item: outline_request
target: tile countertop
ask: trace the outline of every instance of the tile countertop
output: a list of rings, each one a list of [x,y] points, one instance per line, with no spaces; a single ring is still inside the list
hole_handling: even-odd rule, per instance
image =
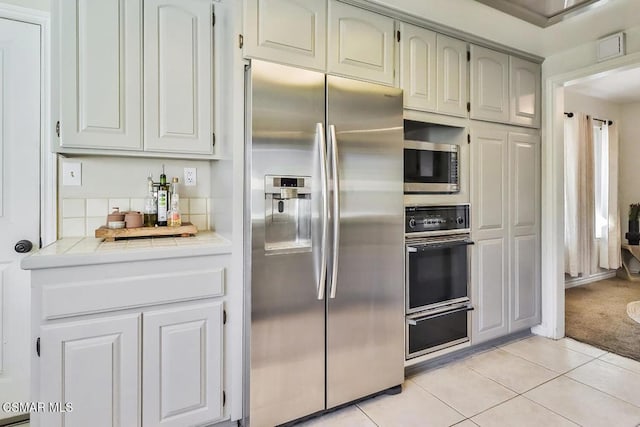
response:
[[[160,237],[120,240],[113,242],[105,242],[100,238],[86,237],[64,238],[57,241],[24,258],[21,263],[21,268],[27,270],[88,265],[151,260],[156,259],[210,255],[231,253],[231,242],[225,238],[214,232],[201,232],[194,236],[188,237]]]

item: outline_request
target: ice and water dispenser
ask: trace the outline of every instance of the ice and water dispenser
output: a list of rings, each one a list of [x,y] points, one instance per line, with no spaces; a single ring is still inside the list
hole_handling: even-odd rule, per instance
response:
[[[311,251],[312,246],[311,239],[311,178],[307,176],[280,176],[266,175],[265,180],[265,248],[266,254],[273,254]]]

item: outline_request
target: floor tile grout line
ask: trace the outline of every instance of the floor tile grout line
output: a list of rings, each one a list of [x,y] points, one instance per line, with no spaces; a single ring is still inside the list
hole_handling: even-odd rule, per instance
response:
[[[565,374],[562,375],[567,377],[566,378],[588,387],[592,389],[607,395],[615,399],[620,401],[631,405],[635,407],[640,408],[640,405],[630,402],[614,395],[606,391],[584,382],[578,379],[570,377]]]
[[[419,387],[424,391],[446,406],[448,407],[466,419],[468,417],[464,414],[463,414],[458,410],[446,402],[441,399],[437,396],[428,390],[421,386],[421,385],[414,381],[412,381],[415,385]]]
[[[373,419],[364,409],[359,406],[359,403],[356,403],[354,406],[366,416],[376,427],[380,427]]]
[[[533,403],[538,405],[546,409],[550,412],[559,416],[564,419],[568,420],[570,422],[579,426],[581,426],[581,424],[577,421],[571,419],[564,415],[559,413],[552,409],[548,407],[547,407],[541,403],[534,400],[528,397],[523,394],[522,397]]]
[[[536,361],[530,360],[523,356],[505,349],[504,350],[513,355],[521,358],[522,359],[542,367],[546,369],[560,374],[561,375],[587,363],[589,363],[598,358],[591,356],[578,352],[567,348],[567,350],[569,350],[584,356],[590,357],[591,360],[590,360],[579,365],[566,371],[560,372],[554,369],[552,369],[547,366],[545,366],[540,363]]]
[[[635,371],[615,363],[604,360],[600,358],[597,359],[602,362],[625,370],[625,371],[640,375],[640,371]],[[606,354],[613,354],[620,357],[625,357],[611,352]],[[627,358],[627,359],[640,363],[640,362],[636,361],[633,359]],[[604,357],[604,354],[603,356],[600,357]]]

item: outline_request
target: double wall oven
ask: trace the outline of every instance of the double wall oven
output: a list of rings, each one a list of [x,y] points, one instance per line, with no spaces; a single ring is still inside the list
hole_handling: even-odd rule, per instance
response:
[[[405,355],[407,360],[469,341],[470,319],[469,312],[473,309],[469,297],[469,248],[473,243],[470,237],[470,217],[468,204],[441,206],[410,206],[405,209],[406,274],[406,351]]]

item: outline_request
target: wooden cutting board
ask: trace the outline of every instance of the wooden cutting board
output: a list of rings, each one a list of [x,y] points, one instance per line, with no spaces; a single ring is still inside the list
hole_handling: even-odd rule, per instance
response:
[[[179,226],[169,226],[147,227],[129,228],[113,229],[103,226],[95,230],[95,238],[104,238],[104,241],[111,242],[117,239],[123,239],[135,237],[173,236],[177,236],[186,237],[197,234],[197,227],[190,223],[186,222]]]

